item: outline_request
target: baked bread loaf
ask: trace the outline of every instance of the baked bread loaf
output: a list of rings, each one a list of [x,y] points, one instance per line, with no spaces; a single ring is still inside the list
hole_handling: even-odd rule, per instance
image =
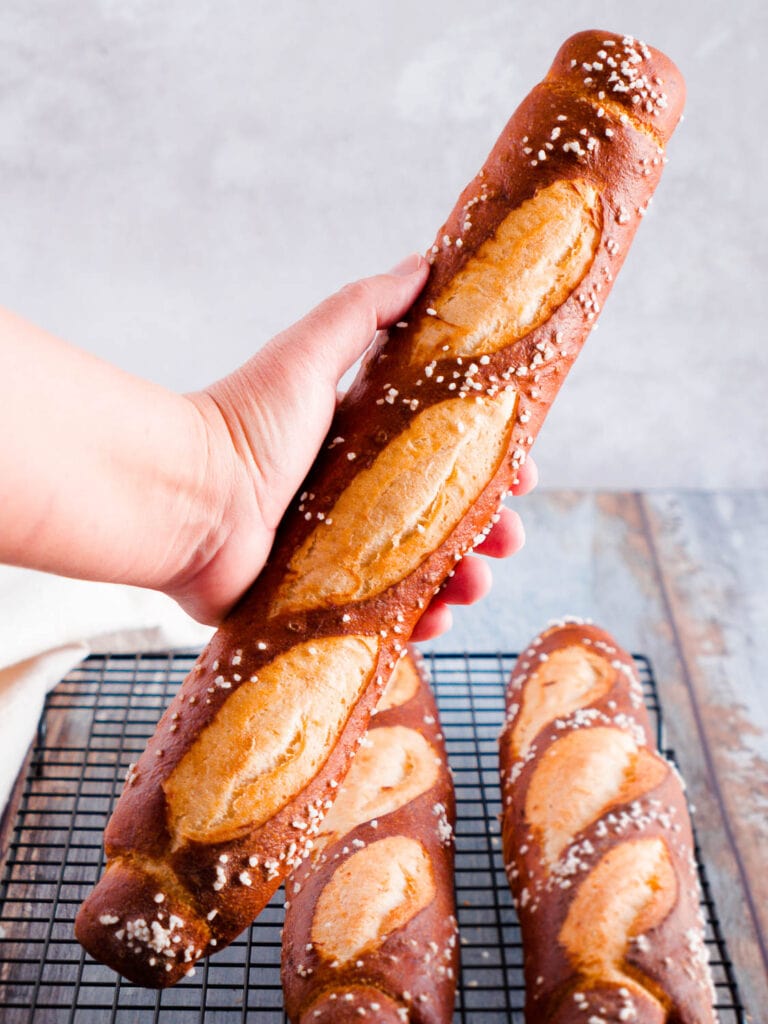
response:
[[[283,941],[282,977],[286,1012],[292,1024],[336,1024],[343,1006],[354,1020],[451,1024],[458,967],[458,946],[453,884],[454,792],[436,706],[415,650],[398,663],[347,778],[316,839],[313,851],[286,882],[286,913]]]
[[[527,1024],[604,1024],[627,1021],[636,1024],[714,1024],[714,991],[708,965],[691,828],[681,780],[675,770],[657,751],[632,658],[602,629],[574,620],[543,632],[520,657],[507,688],[507,719],[500,740],[503,847],[506,871],[521,925],[524,951]]]
[[[337,413],[326,444],[280,528],[264,571],[206,647],[128,779],[104,837],[108,867],[76,918],[76,935],[89,952],[133,980],[149,986],[169,986],[201,956],[229,942],[254,918],[306,853],[363,736],[372,711],[419,616],[460,558],[486,535],[550,406],[596,318],[662,171],[664,145],[680,117],[684,85],[674,65],[661,54],[625,37],[587,31],[565,42],[547,76],[514,113],[481,171],[460,197],[431,250],[432,274],[408,316],[374,347]]]

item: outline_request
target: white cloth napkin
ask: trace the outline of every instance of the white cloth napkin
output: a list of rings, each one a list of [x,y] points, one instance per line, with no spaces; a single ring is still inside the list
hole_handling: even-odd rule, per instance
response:
[[[172,600],[158,593],[125,586],[78,581],[22,569],[0,566],[0,758],[0,812],[6,803],[34,733],[47,693],[70,669],[90,653],[105,651],[144,651],[199,646],[207,642],[213,631],[189,618]]]

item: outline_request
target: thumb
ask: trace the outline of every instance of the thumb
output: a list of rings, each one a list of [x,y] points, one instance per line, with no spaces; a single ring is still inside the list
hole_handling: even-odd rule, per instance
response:
[[[378,331],[396,322],[415,300],[428,278],[429,265],[423,256],[412,254],[387,273],[365,278],[346,285],[312,310],[302,319],[277,336],[269,345],[283,350],[284,346],[290,348],[292,358],[300,357],[311,365],[314,372],[324,378],[335,387],[337,382],[366,350]]]

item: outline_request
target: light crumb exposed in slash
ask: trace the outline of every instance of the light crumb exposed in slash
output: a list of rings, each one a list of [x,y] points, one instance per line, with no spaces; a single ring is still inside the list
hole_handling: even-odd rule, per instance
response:
[[[376,714],[404,704],[411,700],[416,694],[421,684],[418,671],[410,657],[404,657],[398,663],[389,679],[376,708]]]
[[[353,635],[323,638],[297,645],[260,670],[258,683],[245,682],[234,691],[212,721],[199,735],[164,784],[171,832],[176,843],[191,839],[209,843],[227,840],[268,820],[309,782],[326,761],[354,705],[366,685],[375,666],[378,644],[376,638]],[[310,689],[305,685],[308,677],[314,682]]]
[[[438,358],[490,354],[509,345],[547,320],[554,310],[563,303],[589,269],[598,245],[601,227],[599,197],[594,186],[583,180],[560,180],[539,190],[533,197],[511,211],[456,274],[447,287],[435,296],[414,336],[411,364],[424,365]]]
[[[333,506],[331,528],[316,528],[291,558],[287,572],[269,609],[272,615],[362,600],[381,592],[407,576],[447,538],[496,473],[507,451],[517,397],[511,387],[492,398],[478,398],[469,402],[450,399],[431,406],[415,416],[410,425],[381,451],[371,466],[358,472]]]
[[[656,927],[667,917],[677,901],[678,887],[676,874],[665,843],[661,838],[644,838],[623,842],[606,853],[581,883],[574,896],[558,937],[574,964],[586,978],[635,985],[634,981],[625,973],[624,958],[632,940],[641,936]]]
[[[515,757],[524,759],[537,734],[547,725],[595,702],[607,693],[613,684],[614,674],[608,661],[599,654],[574,643],[555,650],[548,656],[542,655],[526,680],[519,710],[515,708],[514,722],[508,739]]]
[[[659,785],[668,774],[668,766],[663,759],[636,743],[631,733],[615,727],[594,726],[588,730],[578,729],[564,734],[544,752],[530,781],[525,800],[525,817],[539,839],[547,871],[551,868],[578,833],[597,820],[610,806],[627,803]]]
[[[375,727],[369,731],[367,743],[361,747],[333,806],[323,823],[320,838],[345,835],[360,824],[380,818],[411,802],[434,785],[438,777],[438,768],[434,760],[435,750],[419,732],[401,725]]]
[[[392,836],[369,844],[344,860],[336,870],[318,898],[312,921],[311,940],[320,955],[329,961],[344,964],[381,945],[389,934],[404,925],[435,898],[436,886],[432,864],[428,852],[418,840],[403,836]],[[353,900],[348,897],[350,893],[356,894]]]

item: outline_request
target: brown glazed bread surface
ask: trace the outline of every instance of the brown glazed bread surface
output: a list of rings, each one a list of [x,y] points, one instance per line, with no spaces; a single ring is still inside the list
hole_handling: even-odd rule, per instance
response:
[[[89,953],[145,986],[166,986],[179,979],[199,957],[225,945],[250,923],[305,854],[363,735],[370,715],[419,616],[456,564],[488,531],[573,361],[594,323],[662,171],[664,145],[680,118],[684,90],[680,74],[665,56],[630,38],[589,31],[566,41],[548,74],[516,111],[481,170],[459,199],[431,249],[432,272],[422,294],[400,325],[376,343],[335,418],[327,440],[300,494],[285,515],[265,570],[204,650],[129,777],[105,834],[107,870],[78,913],[75,932]]]
[[[578,620],[570,620],[541,633],[519,659],[507,688],[507,717],[500,739],[503,847],[506,871],[521,925],[524,953],[527,1024],[714,1024],[714,991],[708,966],[690,821],[681,781],[674,767],[658,753],[633,662],[606,631]]]
[[[390,1020],[418,1024],[450,1024],[459,963],[453,882],[455,799],[437,708],[416,650],[398,663],[351,769],[317,837],[312,852],[286,882],[286,915],[283,936],[282,976],[286,1013],[293,1024],[340,1020],[342,1007],[354,1011],[350,1019]]]

